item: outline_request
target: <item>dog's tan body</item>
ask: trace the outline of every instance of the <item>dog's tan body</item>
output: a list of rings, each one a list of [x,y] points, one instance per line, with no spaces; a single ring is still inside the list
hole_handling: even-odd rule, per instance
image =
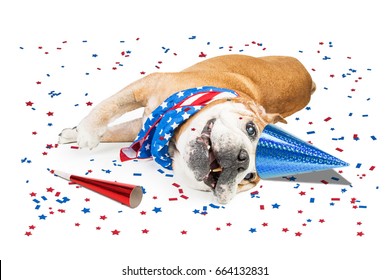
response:
[[[60,143],[68,143],[77,141],[80,147],[94,148],[101,142],[129,142],[134,140],[141,128],[143,122],[142,118],[111,127],[107,126],[115,119],[126,113],[141,107],[145,107],[144,119],[169,96],[174,93],[185,89],[203,86],[211,86],[232,89],[240,95],[232,103],[238,104],[250,112],[243,115],[251,115],[251,119],[256,123],[259,134],[267,123],[275,123],[305,107],[308,103],[315,87],[310,75],[302,64],[294,58],[290,57],[274,56],[257,58],[243,55],[227,55],[212,58],[196,64],[180,72],[170,73],[154,73],[132,83],[121,91],[98,104],[80,123],[76,128],[63,130],[60,136]],[[216,112],[226,100],[218,100],[208,105],[195,115],[200,120],[199,114],[211,114],[211,110],[203,110],[216,105]],[[257,175],[244,187],[239,187],[241,180],[230,183],[238,185],[232,192],[236,192],[253,187],[258,181]],[[174,141],[176,144],[191,122],[187,122],[175,131]],[[204,121],[196,124],[196,117],[193,122],[198,126],[205,125],[206,117]],[[231,197],[218,199],[225,204]],[[183,143],[181,148],[183,153],[187,148]],[[174,162],[182,159],[176,160],[177,156],[172,155]],[[206,189],[201,185],[198,189]],[[238,105],[234,105],[234,112]],[[212,117],[218,119],[220,115]],[[248,162],[248,168],[252,167]],[[187,163],[186,157],[182,156]],[[239,138],[244,137],[238,134]],[[201,135],[197,135],[197,140]]]

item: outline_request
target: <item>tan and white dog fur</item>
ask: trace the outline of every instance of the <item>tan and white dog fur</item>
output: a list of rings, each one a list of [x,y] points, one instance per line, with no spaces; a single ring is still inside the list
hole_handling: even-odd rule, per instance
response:
[[[310,100],[311,95],[315,90],[315,84],[304,66],[295,58],[282,56],[254,57],[242,55],[225,55],[205,60],[179,72],[167,73],[154,73],[134,82],[96,106],[76,127],[63,130],[60,135],[59,142],[64,143],[78,142],[79,147],[94,148],[101,142],[132,142],[142,127],[143,120],[171,94],[190,88],[205,86],[211,86],[230,89],[238,93],[239,97],[231,99],[221,99],[210,103],[175,130],[174,136],[170,143],[169,151],[173,161],[174,173],[178,172],[188,177],[188,185],[199,190],[212,191],[219,203],[228,203],[237,193],[254,187],[259,181],[255,166],[255,151],[261,132],[268,123],[286,122],[284,118],[304,108]],[[112,121],[124,114],[144,106],[144,114],[142,118],[109,127]]]

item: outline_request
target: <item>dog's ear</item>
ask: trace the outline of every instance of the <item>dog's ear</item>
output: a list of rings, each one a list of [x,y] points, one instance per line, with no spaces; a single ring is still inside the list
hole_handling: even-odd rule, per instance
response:
[[[281,122],[287,124],[287,122],[280,114],[276,113],[265,113],[263,116],[264,120],[269,123],[276,124],[274,123]]]
[[[281,122],[287,124],[287,122],[280,113],[267,113],[263,106],[260,105],[251,100],[249,101],[245,99],[239,98],[237,98],[237,101],[241,102],[247,105],[247,107],[254,111],[258,117],[264,120],[267,124],[270,123],[274,124],[278,122]]]
[[[277,113],[267,113],[263,106],[259,105],[258,106],[260,113],[261,111],[261,116],[264,120],[266,123],[270,123],[274,124],[280,122],[287,124],[287,122],[283,117],[281,114]]]

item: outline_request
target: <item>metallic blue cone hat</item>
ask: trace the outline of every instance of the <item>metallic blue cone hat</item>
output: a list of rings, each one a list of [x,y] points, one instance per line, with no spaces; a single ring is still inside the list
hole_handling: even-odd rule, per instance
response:
[[[256,155],[256,167],[258,175],[263,179],[275,177],[280,177],[329,169],[348,166],[349,164],[305,142],[283,130],[272,124],[268,124],[264,129],[257,144]]]

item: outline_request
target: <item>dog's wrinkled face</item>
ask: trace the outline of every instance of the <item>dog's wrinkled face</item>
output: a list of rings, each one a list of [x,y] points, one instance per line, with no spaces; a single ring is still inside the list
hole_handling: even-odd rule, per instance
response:
[[[277,114],[266,114],[263,108],[248,102],[244,102],[238,98],[230,101],[216,101],[202,109],[201,113],[197,113],[176,131],[171,151],[174,161],[174,169],[187,176],[189,180],[189,185],[197,189],[213,192],[218,202],[224,204],[229,202],[237,193],[254,187],[260,180],[256,172],[255,161],[255,152],[260,135],[266,124],[284,120]]]

